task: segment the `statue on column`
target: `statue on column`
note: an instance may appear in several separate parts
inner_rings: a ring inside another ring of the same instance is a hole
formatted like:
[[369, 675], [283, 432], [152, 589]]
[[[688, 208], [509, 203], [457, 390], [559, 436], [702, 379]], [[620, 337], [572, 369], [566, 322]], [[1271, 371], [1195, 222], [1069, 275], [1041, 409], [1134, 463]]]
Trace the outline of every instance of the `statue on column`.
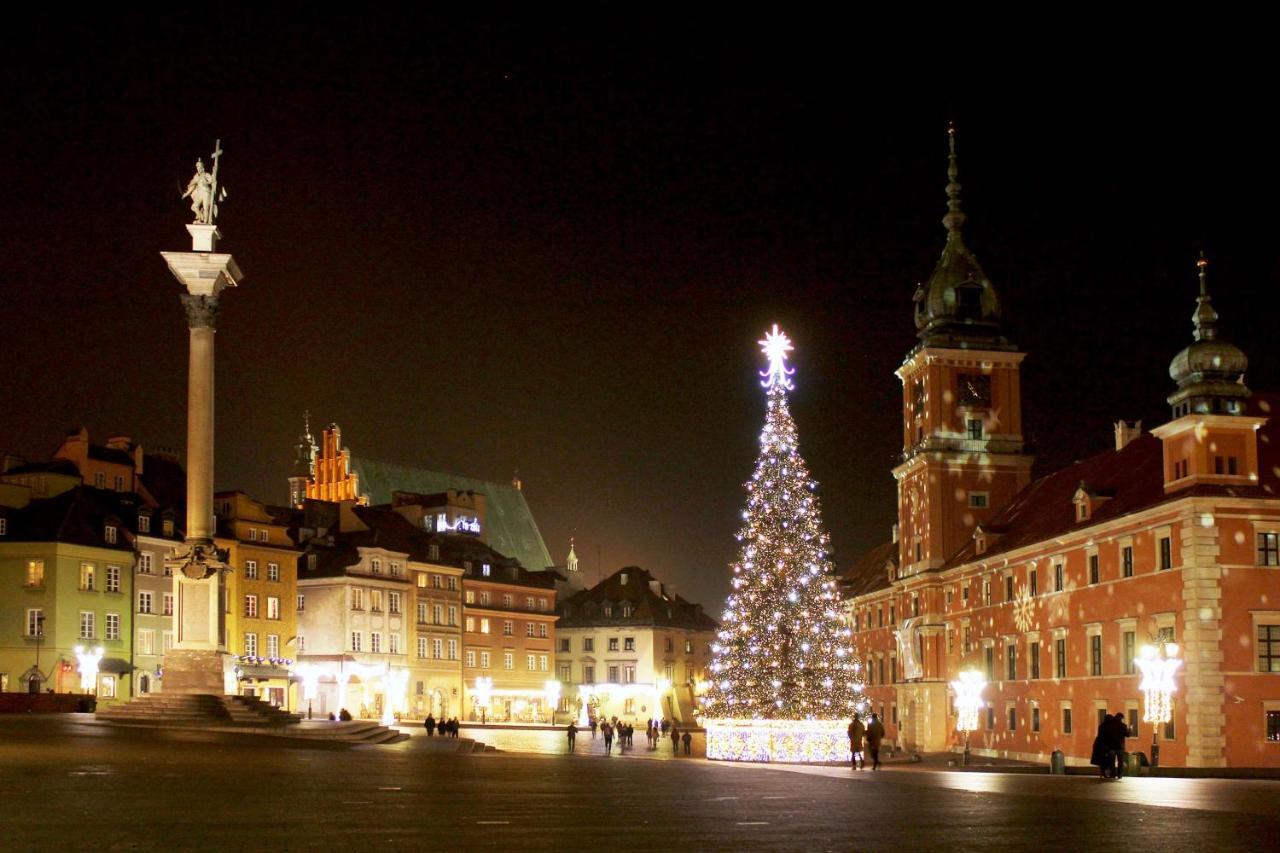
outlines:
[[219, 159], [222, 154], [219, 139], [215, 144], [215, 150], [211, 156], [213, 164], [212, 171], [206, 171], [202, 159], [197, 159], [196, 170], [181, 198], [190, 198], [194, 224], [214, 225], [218, 210], [218, 203], [226, 199], [227, 195], [226, 189], [218, 185], [218, 175]]

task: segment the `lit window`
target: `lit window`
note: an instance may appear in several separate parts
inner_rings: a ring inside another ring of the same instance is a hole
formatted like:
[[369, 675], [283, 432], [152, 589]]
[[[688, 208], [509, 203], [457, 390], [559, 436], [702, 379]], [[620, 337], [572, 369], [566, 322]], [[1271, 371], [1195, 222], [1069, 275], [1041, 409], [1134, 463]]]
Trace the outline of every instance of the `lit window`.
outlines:
[[117, 683], [115, 675], [101, 675], [98, 694], [100, 698], [115, 698], [117, 694]]
[[1258, 553], [1258, 565], [1265, 566], [1275, 566], [1280, 565], [1280, 533], [1272, 532], [1257, 533]]
[[258, 595], [248, 594], [244, 596], [244, 616], [250, 618], [256, 618], [258, 614]]
[[1258, 671], [1266, 673], [1280, 673], [1280, 625], [1258, 625]]
[[485, 634], [490, 633], [490, 620], [487, 618], [480, 618], [480, 633]]
[[530, 653], [527, 657], [527, 670], [532, 672], [537, 670], [537, 665], [536, 656]]
[[351, 590], [351, 609], [356, 610], [364, 610], [363, 599], [363, 589], [353, 587]]
[[26, 564], [26, 586], [31, 587], [44, 587], [44, 560], [28, 560]]
[[277, 620], [281, 618], [280, 611], [280, 599], [275, 596], [270, 596], [266, 598], [267, 609], [266, 607], [266, 619]]
[[91, 591], [95, 589], [95, 566], [90, 563], [82, 563], [80, 567], [80, 590]]

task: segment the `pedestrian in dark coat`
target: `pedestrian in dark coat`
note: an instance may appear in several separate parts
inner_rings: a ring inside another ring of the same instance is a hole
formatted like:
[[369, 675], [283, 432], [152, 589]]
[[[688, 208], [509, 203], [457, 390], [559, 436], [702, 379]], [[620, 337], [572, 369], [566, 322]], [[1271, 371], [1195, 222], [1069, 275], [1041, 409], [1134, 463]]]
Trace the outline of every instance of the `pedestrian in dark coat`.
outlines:
[[424, 722], [424, 726], [427, 732], [428, 736], [434, 736], [436, 726], [436, 722], [433, 715], [429, 714]]
[[601, 726], [601, 733], [604, 739], [605, 750], [606, 754], [611, 754], [614, 732], [613, 727], [606, 721]]
[[589, 722], [593, 741], [596, 737], [599, 726], [599, 722], [596, 718], [592, 717]]
[[1125, 741], [1129, 733], [1123, 712], [1117, 712], [1103, 722], [1106, 729], [1106, 741], [1109, 765], [1113, 771], [1114, 778], [1119, 779], [1123, 778], [1125, 759]]
[[691, 747], [692, 737], [691, 732], [685, 731], [682, 736], [682, 741], [685, 755], [691, 755]]
[[1099, 724], [1095, 738], [1092, 745], [1090, 763], [1099, 768], [1100, 778], [1109, 778], [1109, 761], [1111, 761], [1109, 740], [1110, 736], [1111, 718], [1105, 715], [1103, 719]]
[[868, 749], [873, 761], [873, 771], [878, 769], [880, 765], [879, 754], [881, 744], [886, 734], [884, 726], [875, 714], [871, 713], [865, 734]]
[[577, 728], [571, 720], [567, 728], [568, 751], [571, 752], [575, 751]]
[[679, 737], [680, 734], [678, 728], [673, 724], [670, 730], [670, 735], [672, 744], [673, 754], [678, 755], [680, 738]]
[[848, 736], [850, 741], [851, 761], [854, 770], [860, 769], [858, 760], [862, 759], [862, 766], [865, 767], [865, 759], [863, 755], [863, 742], [866, 729], [859, 716], [856, 712], [848, 728]]

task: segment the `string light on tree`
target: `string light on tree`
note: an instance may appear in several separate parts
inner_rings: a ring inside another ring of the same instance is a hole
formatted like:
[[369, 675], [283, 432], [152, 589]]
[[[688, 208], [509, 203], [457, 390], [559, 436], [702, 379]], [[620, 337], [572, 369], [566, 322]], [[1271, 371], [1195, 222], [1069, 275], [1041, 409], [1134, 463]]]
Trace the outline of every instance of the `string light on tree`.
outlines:
[[799, 451], [796, 427], [789, 410], [786, 392], [794, 388], [786, 359], [794, 346], [776, 324], [759, 343], [769, 365], [760, 373], [768, 407], [755, 469], [746, 486], [748, 496], [738, 539], [742, 545], [733, 569], [732, 589], [713, 651], [712, 676], [703, 700], [710, 758], [785, 761], [842, 760], [848, 756], [843, 724], [854, 711], [865, 710], [861, 665], [851, 645], [851, 632], [842, 624], [827, 535], [823, 527], [816, 486]]

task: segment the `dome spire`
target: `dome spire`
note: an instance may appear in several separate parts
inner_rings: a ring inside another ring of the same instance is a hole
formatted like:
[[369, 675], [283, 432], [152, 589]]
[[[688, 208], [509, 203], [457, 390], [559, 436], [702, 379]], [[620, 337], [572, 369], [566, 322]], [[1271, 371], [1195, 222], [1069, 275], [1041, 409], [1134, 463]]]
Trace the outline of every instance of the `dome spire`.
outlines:
[[1197, 263], [1199, 283], [1196, 309], [1192, 316], [1194, 341], [1174, 358], [1169, 367], [1170, 376], [1177, 384], [1177, 390], [1167, 398], [1175, 418], [1194, 413], [1204, 413], [1238, 415], [1244, 413], [1244, 403], [1251, 393], [1244, 383], [1244, 376], [1249, 360], [1238, 347], [1219, 337], [1217, 312], [1212, 306], [1207, 284], [1207, 259], [1202, 251]]
[[949, 232], [948, 239], [952, 237], [959, 239], [961, 230], [966, 218], [961, 208], [961, 185], [958, 181], [958, 168], [956, 148], [956, 130], [954, 122], [949, 122], [948, 127], [949, 152], [948, 167], [947, 171], [948, 181], [946, 188], [948, 213], [943, 217], [942, 222]]
[[1197, 300], [1197, 307], [1193, 317], [1193, 323], [1195, 327], [1194, 336], [1195, 340], [1214, 340], [1217, 336], [1217, 326], [1218, 314], [1211, 304], [1211, 299], [1207, 286], [1207, 270], [1208, 262], [1202, 250], [1197, 262], [1200, 291]]

